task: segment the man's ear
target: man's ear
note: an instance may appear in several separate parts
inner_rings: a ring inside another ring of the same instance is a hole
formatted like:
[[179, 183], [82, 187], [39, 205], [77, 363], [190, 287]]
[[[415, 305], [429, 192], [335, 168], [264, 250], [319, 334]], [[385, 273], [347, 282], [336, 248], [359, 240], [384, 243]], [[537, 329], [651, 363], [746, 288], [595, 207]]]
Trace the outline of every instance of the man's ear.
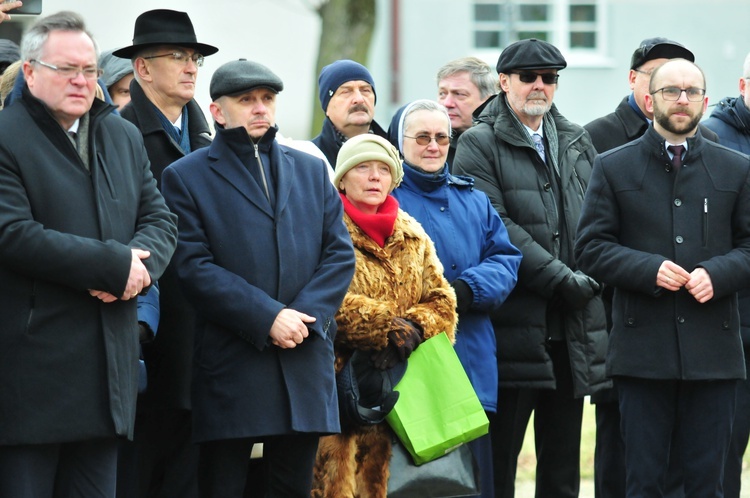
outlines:
[[211, 114], [215, 122], [223, 126], [226, 126], [226, 121], [223, 115], [222, 109], [220, 104], [216, 101], [210, 103], [209, 108]]
[[644, 104], [648, 114], [649, 112], [652, 116], [654, 112], [653, 105], [653, 97], [652, 95], [647, 93], [644, 97]]
[[151, 75], [149, 66], [145, 58], [139, 57], [133, 62], [134, 73], [138, 76], [139, 80], [149, 82], [153, 79]]

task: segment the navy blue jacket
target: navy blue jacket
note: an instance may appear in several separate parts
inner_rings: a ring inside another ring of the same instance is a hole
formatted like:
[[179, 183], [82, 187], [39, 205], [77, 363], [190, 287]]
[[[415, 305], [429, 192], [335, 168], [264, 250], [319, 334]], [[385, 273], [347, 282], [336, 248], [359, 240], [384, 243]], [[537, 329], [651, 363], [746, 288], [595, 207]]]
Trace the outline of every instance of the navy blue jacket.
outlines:
[[[193, 433], [195, 442], [307, 432], [330, 433], [340, 431], [334, 369], [333, 341], [336, 331], [335, 315], [345, 295], [354, 271], [355, 259], [351, 239], [343, 221], [343, 206], [323, 160], [276, 143], [273, 129], [262, 138], [260, 146], [269, 159], [276, 196], [273, 210], [258, 183], [231, 147], [229, 141], [250, 141], [244, 127], [219, 131], [212, 144], [175, 162], [162, 173], [162, 190], [168, 205], [179, 217], [178, 245], [173, 262], [187, 298], [197, 313], [193, 367]], [[309, 325], [310, 336], [298, 347], [284, 350], [269, 343], [269, 332], [278, 313], [286, 307], [314, 316], [317, 321]]]
[[[750, 155], [750, 111], [745, 104], [742, 98], [733, 98], [727, 97], [718, 103], [710, 116], [703, 122], [704, 126], [717, 134], [722, 145]], [[750, 349], [750, 289], [744, 289], [739, 292], [739, 303], [741, 330], [741, 335], [745, 349]]]
[[403, 183], [392, 193], [398, 200], [401, 208], [419, 221], [435, 244], [437, 254], [444, 268], [444, 274], [449, 283], [459, 279], [468, 284], [473, 294], [473, 301], [469, 310], [459, 315], [455, 349], [485, 410], [494, 412], [497, 408], [498, 384], [496, 350], [496, 340], [489, 312], [503, 303], [516, 284], [518, 267], [521, 261], [521, 253], [510, 241], [505, 226], [487, 196], [474, 188], [472, 178], [452, 176], [445, 166], [438, 176], [419, 172], [405, 163]]

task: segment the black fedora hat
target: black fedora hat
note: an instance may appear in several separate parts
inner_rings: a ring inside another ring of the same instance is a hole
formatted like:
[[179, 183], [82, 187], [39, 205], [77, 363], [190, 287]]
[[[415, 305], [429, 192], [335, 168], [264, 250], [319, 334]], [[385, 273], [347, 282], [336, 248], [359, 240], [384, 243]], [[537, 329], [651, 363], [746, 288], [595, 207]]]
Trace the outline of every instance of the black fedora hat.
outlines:
[[198, 42], [195, 33], [191, 20], [185, 12], [163, 9], [158, 9], [145, 12], [138, 16], [135, 23], [133, 42], [132, 46], [124, 47], [112, 53], [116, 56], [123, 58], [131, 58], [137, 52], [146, 47], [160, 45], [175, 45], [194, 49], [205, 57], [211, 55], [219, 51], [216, 47]]

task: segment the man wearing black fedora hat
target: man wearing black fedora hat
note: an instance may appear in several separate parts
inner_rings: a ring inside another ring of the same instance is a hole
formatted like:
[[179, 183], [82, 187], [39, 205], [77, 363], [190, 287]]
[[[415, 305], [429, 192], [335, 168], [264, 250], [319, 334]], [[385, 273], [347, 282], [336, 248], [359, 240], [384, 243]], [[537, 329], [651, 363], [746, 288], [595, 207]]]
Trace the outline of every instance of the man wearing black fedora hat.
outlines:
[[478, 123], [460, 136], [454, 162], [454, 171], [474, 177], [476, 188], [486, 192], [506, 225], [511, 241], [524, 254], [515, 288], [502, 307], [491, 315], [497, 341], [499, 388], [497, 414], [490, 418], [496, 497], [513, 498], [517, 462], [530, 414], [534, 413], [537, 456], [536, 497], [577, 498], [580, 480], [579, 460], [583, 397], [609, 385], [605, 377], [606, 323], [598, 283], [577, 269], [572, 252], [576, 226], [596, 151], [583, 128], [564, 119], [553, 103], [560, 71], [568, 65], [556, 46], [534, 38], [511, 43], [500, 55], [497, 66], [501, 92], [474, 112]]
[[[197, 497], [197, 451], [191, 441], [191, 413], [190, 390], [194, 317], [194, 312], [183, 296], [171, 264], [160, 281], [161, 301], [161, 315], [158, 334], [153, 342], [144, 345], [144, 355], [148, 368], [148, 388], [138, 399], [135, 440], [132, 446], [124, 451], [118, 485], [120, 494], [141, 497], [148, 496], [190, 498]], [[196, 79], [204, 57], [218, 52], [216, 47], [198, 42], [192, 23], [187, 13], [162, 9], [143, 12], [135, 21], [132, 45], [114, 51], [112, 55], [132, 60], [134, 78], [130, 86], [131, 102], [121, 110], [121, 115], [141, 130], [157, 186], [161, 187], [161, 174], [168, 165], [191, 152], [210, 144], [210, 130], [204, 114], [194, 99]]]

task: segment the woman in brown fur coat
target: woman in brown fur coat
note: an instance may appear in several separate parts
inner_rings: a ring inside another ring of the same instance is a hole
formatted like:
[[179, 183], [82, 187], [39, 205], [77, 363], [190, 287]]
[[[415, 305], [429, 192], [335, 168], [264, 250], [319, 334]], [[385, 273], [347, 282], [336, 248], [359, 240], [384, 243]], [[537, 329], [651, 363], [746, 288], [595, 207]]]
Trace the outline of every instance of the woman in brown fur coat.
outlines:
[[[389, 194], [401, 182], [403, 171], [398, 152], [388, 141], [376, 135], [368, 134], [354, 137], [345, 143], [338, 155], [334, 183], [340, 191], [345, 210], [344, 220], [351, 235], [356, 254], [356, 270], [347, 294], [336, 317], [338, 331], [335, 341], [337, 373], [355, 350], [371, 351], [373, 364], [379, 368], [387, 368], [404, 359], [425, 339], [444, 331], [453, 340], [457, 317], [455, 310], [455, 293], [443, 276], [443, 269], [436, 255], [433, 244], [419, 223], [398, 208], [398, 202]], [[321, 437], [315, 468], [313, 498], [386, 498], [392, 433], [385, 422], [373, 426], [343, 427], [342, 434]]]

